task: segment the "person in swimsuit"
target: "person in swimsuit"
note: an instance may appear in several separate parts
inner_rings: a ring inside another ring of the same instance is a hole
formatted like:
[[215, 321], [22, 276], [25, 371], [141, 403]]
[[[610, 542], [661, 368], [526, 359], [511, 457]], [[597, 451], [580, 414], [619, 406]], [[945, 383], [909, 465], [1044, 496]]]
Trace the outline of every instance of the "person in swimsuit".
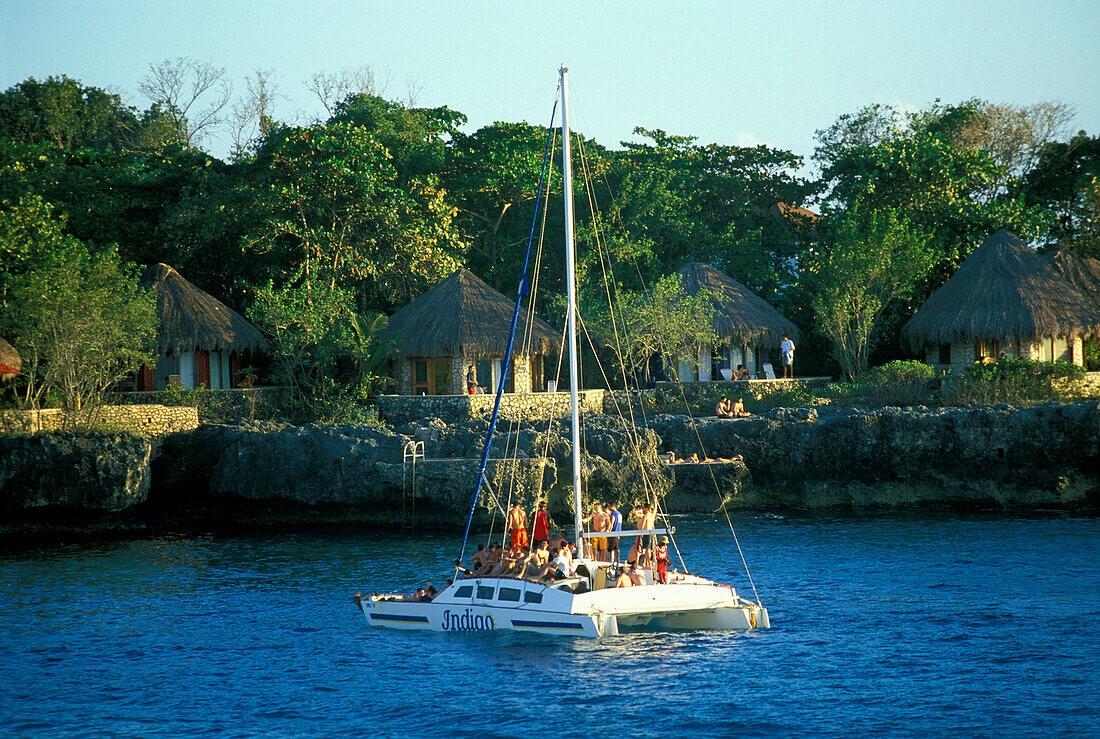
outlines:
[[507, 527], [510, 531], [510, 548], [514, 552], [528, 547], [528, 538], [526, 528], [527, 517], [522, 507], [518, 501], [508, 513]]
[[738, 398], [737, 402], [733, 406], [731, 414], [731, 417], [749, 417], [751, 414], [745, 410], [744, 404], [742, 398]]
[[722, 397], [716, 406], [715, 411], [716, 417], [723, 418], [735, 418], [733, 410], [732, 412], [728, 398]]

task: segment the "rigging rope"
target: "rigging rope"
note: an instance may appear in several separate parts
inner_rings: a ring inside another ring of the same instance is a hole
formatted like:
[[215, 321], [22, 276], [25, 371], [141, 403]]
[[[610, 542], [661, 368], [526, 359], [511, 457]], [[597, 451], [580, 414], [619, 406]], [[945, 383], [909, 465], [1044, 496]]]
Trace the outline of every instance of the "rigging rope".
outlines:
[[556, 116], [557, 100], [554, 101], [546, 146], [544, 152], [542, 172], [528, 239], [522, 275], [517, 290], [517, 294], [505, 356], [502, 365], [502, 377], [495, 397], [493, 410], [475, 484], [462, 544], [456, 566], [460, 565], [465, 552], [474, 513], [480, 495], [481, 485], [484, 478], [493, 435], [499, 415], [499, 411], [509, 367], [517, 323], [523, 297], [528, 294], [527, 274], [538, 211], [541, 202], [542, 184], [545, 178], [549, 162], [550, 144], [553, 139], [553, 123]]

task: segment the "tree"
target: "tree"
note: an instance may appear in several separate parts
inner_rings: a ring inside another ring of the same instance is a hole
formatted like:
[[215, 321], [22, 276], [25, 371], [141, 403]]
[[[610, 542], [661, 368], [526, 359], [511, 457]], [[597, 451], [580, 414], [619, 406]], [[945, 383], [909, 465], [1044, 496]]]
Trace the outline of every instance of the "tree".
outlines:
[[624, 291], [615, 296], [614, 311], [603, 308], [588, 311], [590, 315], [589, 323], [594, 326], [604, 345], [613, 349], [621, 371], [643, 382], [648, 382], [651, 358], [658, 357], [666, 367], [673, 366], [678, 357], [697, 357], [701, 349], [717, 344], [717, 337], [712, 326], [717, 297], [708, 290], [701, 290], [692, 296], [683, 291], [681, 274], [674, 273], [658, 280], [647, 293]]
[[745, 147], [695, 143], [694, 137], [670, 135], [662, 130], [634, 129], [653, 143], [625, 143], [626, 151], [613, 157], [608, 176], [616, 192], [608, 221], [622, 226], [624, 239], [638, 242], [637, 253], [643, 257], [643, 283], [677, 268], [686, 260], [699, 260], [727, 270], [764, 296], [773, 297], [794, 280], [793, 259], [805, 246], [805, 234], [812, 224], [787, 217], [811, 197], [817, 186], [794, 175], [802, 164], [801, 159], [789, 152], [765, 146]]
[[1027, 202], [1050, 210], [1055, 218], [1047, 238], [1049, 242], [1070, 246], [1086, 256], [1100, 259], [1100, 136], [1088, 136], [1083, 130], [1066, 142], [1052, 142], [1045, 145], [1040, 153], [1038, 164], [1027, 174], [1021, 186], [1023, 196]]
[[321, 280], [356, 292], [359, 308], [391, 308], [412, 298], [453, 271], [464, 246], [452, 223], [455, 211], [430, 164], [440, 131], [432, 125], [433, 115], [424, 115], [415, 126], [398, 111], [372, 103], [341, 109], [338, 121], [306, 127], [276, 128], [263, 140], [241, 186], [250, 188], [243, 216], [255, 225], [242, 239], [248, 252], [269, 256], [286, 274], [300, 268], [306, 280]]
[[814, 313], [824, 333], [832, 342], [837, 359], [846, 375], [853, 379], [867, 369], [872, 333], [880, 316], [891, 302], [906, 296], [934, 263], [937, 254], [930, 247], [928, 237], [894, 214], [873, 210], [864, 212], [857, 207], [848, 211], [837, 225], [835, 234], [803, 261], [803, 280], [810, 292]]
[[332, 73], [321, 71], [314, 74], [304, 85], [306, 89], [314, 94], [330, 116], [334, 115], [337, 104], [353, 95], [383, 96], [392, 78], [392, 70], [386, 69], [380, 72], [372, 67], [365, 65], [357, 67], [346, 67], [338, 73]]
[[255, 69], [251, 76], [245, 78], [245, 95], [238, 99], [233, 105], [230, 118], [232, 123], [234, 136], [233, 155], [240, 158], [254, 138], [265, 136], [274, 126], [273, 107], [275, 100], [280, 97], [273, 69]]
[[141, 93], [173, 120], [175, 129], [181, 132], [185, 147], [196, 147], [207, 133], [221, 121], [221, 112], [231, 100], [232, 86], [224, 68], [216, 67], [209, 61], [199, 61], [189, 57], [180, 57], [149, 65], [149, 71], [137, 87]]
[[161, 109], [157, 105], [140, 114], [122, 102], [119, 96], [96, 87], [86, 86], [66, 76], [51, 77], [42, 82], [30, 78], [0, 93], [0, 139], [24, 145], [46, 145], [65, 152], [87, 149], [99, 152], [131, 150], [136, 151], [153, 151], [179, 138], [173, 123], [166, 120]]
[[111, 388], [127, 375], [153, 360], [151, 348], [156, 329], [154, 297], [137, 291], [136, 269], [121, 262], [113, 247], [91, 252], [83, 243], [62, 233], [63, 222], [53, 216], [52, 208], [39, 198], [27, 198], [0, 211], [0, 248], [8, 265], [0, 277], [3, 323], [24, 359], [24, 402], [30, 407], [39, 407], [45, 398], [53, 397], [67, 413], [66, 424], [94, 419], [95, 412], [103, 403]]
[[281, 288], [270, 283], [256, 291], [249, 317], [269, 338], [275, 371], [279, 381], [295, 388], [299, 415], [304, 419], [331, 422], [360, 420], [353, 411], [357, 401], [383, 386], [386, 381], [378, 375], [379, 363], [388, 347], [379, 346], [378, 336], [385, 326], [385, 316], [354, 314], [354, 299], [351, 292], [322, 282], [307, 279], [300, 273]]
[[[505, 288], [505, 283], [514, 284], [522, 268], [522, 253], [529, 232], [531, 211], [538, 189], [548, 134], [546, 129], [523, 123], [497, 122], [468, 135], [457, 132], [451, 139], [445, 183], [456, 203], [459, 213], [456, 221], [470, 246], [468, 266], [497, 289]], [[560, 177], [556, 188], [560, 194]]]

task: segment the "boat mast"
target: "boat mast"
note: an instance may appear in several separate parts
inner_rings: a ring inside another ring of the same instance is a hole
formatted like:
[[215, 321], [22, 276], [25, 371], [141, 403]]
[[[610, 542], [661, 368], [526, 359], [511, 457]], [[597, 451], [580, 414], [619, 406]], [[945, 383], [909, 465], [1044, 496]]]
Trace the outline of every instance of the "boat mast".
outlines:
[[559, 68], [562, 106], [563, 185], [567, 283], [567, 312], [572, 430], [574, 510], [575, 539], [578, 558], [584, 558], [586, 548], [582, 537], [583, 519], [581, 488], [581, 459], [578, 391], [579, 384], [577, 354], [576, 323], [577, 314], [574, 233], [574, 216], [571, 169], [571, 148], [568, 107], [568, 68], [563, 65]]

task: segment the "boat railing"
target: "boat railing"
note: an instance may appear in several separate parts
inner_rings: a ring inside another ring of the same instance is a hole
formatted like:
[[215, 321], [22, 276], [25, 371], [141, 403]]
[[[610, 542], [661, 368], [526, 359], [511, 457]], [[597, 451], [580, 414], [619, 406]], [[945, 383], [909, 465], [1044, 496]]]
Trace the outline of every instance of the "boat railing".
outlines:
[[670, 535], [674, 534], [676, 529], [673, 527], [665, 528], [639, 529], [613, 531], [602, 531], [582, 532], [581, 536], [585, 539], [602, 538], [606, 537], [617, 538], [621, 538], [633, 536], [658, 535]]

